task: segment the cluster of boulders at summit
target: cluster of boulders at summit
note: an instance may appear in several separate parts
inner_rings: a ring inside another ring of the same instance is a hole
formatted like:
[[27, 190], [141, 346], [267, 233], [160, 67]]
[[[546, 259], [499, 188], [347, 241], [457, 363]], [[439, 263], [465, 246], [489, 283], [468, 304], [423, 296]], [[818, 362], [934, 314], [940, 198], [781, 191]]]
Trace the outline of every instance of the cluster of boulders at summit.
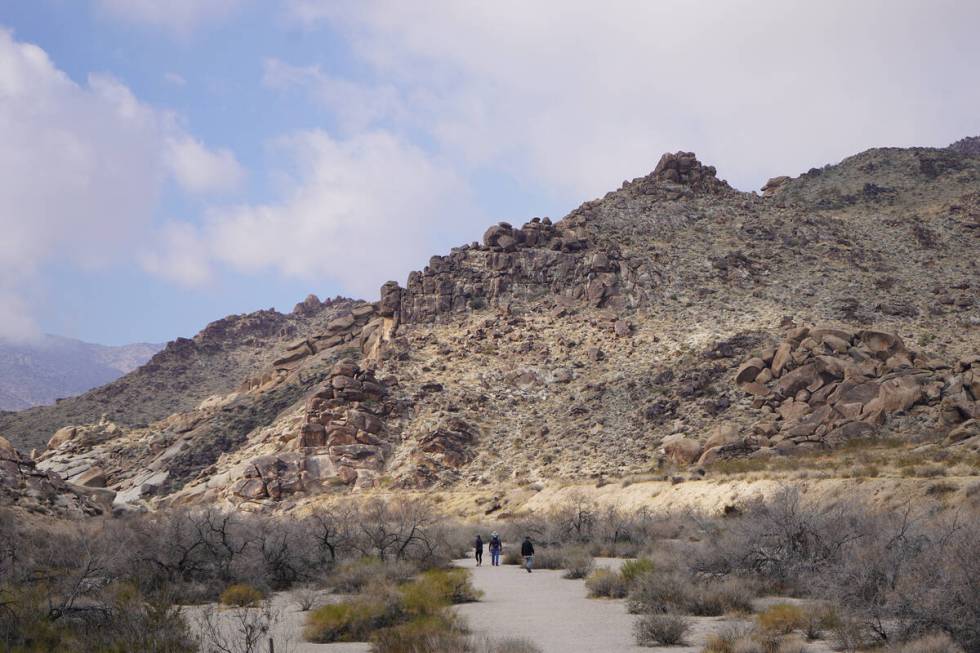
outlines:
[[812, 328], [804, 326], [790, 329], [780, 344], [757, 353], [737, 368], [735, 384], [752, 399], [752, 406], [764, 415], [745, 433], [728, 423], [716, 427], [704, 443], [685, 437], [666, 438], [663, 444], [666, 457], [675, 463], [704, 465], [720, 460], [743, 456], [764, 456], [840, 446], [850, 440], [875, 436], [881, 428], [898, 416], [919, 417], [932, 430], [948, 430], [947, 445], [977, 439], [973, 444], [980, 445], [977, 419], [980, 414], [980, 356], [969, 356], [952, 365], [908, 348], [897, 334], [871, 330], [850, 331], [837, 328]]

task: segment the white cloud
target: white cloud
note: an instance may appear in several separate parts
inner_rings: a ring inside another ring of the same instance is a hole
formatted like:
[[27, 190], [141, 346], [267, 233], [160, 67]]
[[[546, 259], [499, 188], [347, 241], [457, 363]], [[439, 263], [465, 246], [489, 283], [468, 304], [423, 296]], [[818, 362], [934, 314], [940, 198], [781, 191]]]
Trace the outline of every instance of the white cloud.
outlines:
[[179, 74], [174, 72], [166, 72], [164, 75], [164, 81], [175, 86], [183, 87], [187, 83], [185, 78]]
[[362, 131], [385, 121], [403, 121], [406, 117], [405, 102], [393, 84], [371, 86], [324, 73], [319, 66], [296, 67], [274, 58], [265, 60], [263, 82], [269, 88], [280, 89], [301, 88], [311, 93], [315, 100], [337, 116], [341, 129], [350, 132]]
[[136, 243], [149, 234], [165, 181], [173, 174], [182, 185], [193, 190], [227, 186], [239, 173], [229, 152], [211, 152], [189, 137], [170, 114], [140, 102], [124, 84], [105, 76], [90, 76], [84, 86], [76, 83], [54, 65], [42, 48], [15, 40], [9, 31], [0, 29], [0, 158], [0, 288], [5, 310], [0, 311], [0, 333], [19, 333], [30, 326], [29, 293], [24, 289], [35, 280], [39, 271], [52, 262], [77, 266], [100, 266], [129, 259]]
[[[561, 0], [518, 2], [364, 0], [352, 3], [329, 0], [288, 0], [288, 15], [311, 29], [325, 23], [348, 39], [375, 79], [367, 89], [393, 85], [404, 102], [408, 128], [426, 130], [444, 155], [465, 163], [504, 170], [519, 179], [578, 196], [596, 195], [652, 168], [663, 151], [691, 148], [741, 188], [757, 188], [769, 175], [798, 173], [874, 145], [943, 145], [980, 127], [974, 108], [980, 103], [980, 86], [970, 83], [980, 65], [980, 44], [971, 28], [980, 22], [980, 5], [975, 3], [894, 1], [801, 3], [740, 1], [669, 3], [621, 0], [600, 4]], [[306, 79], [313, 94], [323, 85], [316, 71]]]
[[419, 149], [383, 132], [365, 133], [340, 141], [319, 130], [294, 134], [279, 143], [296, 163], [291, 185], [281, 202], [213, 209], [196, 245], [178, 243], [180, 251], [189, 251], [249, 273], [272, 270], [288, 277], [310, 280], [332, 279], [348, 292], [375, 298], [380, 284], [391, 278], [402, 279], [407, 271], [418, 266], [420, 258], [433, 251], [433, 242], [442, 234], [461, 235], [459, 216], [477, 214], [469, 204], [465, 185], [454, 172]]
[[239, 188], [246, 174], [232, 152], [226, 149], [211, 150], [195, 139], [186, 137], [168, 139], [166, 146], [165, 161], [178, 184], [187, 192], [200, 194], [228, 192]]
[[242, 0], [97, 0], [99, 8], [108, 15], [127, 22], [159, 28], [185, 37], [203, 24], [216, 22], [228, 16], [242, 4]]
[[0, 341], [9, 341], [18, 342], [35, 340], [40, 334], [38, 327], [32, 316], [31, 309], [19, 294], [12, 290], [0, 287]]
[[158, 277], [189, 287], [196, 287], [210, 283], [213, 278], [213, 271], [210, 262], [211, 258], [197, 228], [188, 223], [169, 223], [159, 230], [154, 240], [155, 247], [144, 251], [140, 256], [140, 262], [146, 271]]

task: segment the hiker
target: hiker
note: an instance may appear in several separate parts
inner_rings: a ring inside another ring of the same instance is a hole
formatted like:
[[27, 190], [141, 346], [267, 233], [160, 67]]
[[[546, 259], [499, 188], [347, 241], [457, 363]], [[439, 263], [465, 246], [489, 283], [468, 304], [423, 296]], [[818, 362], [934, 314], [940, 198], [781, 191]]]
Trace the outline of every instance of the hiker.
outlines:
[[532, 568], [534, 552], [534, 548], [529, 536], [526, 535], [521, 547], [521, 554], [525, 560], [525, 567], [528, 573], [532, 573]]
[[480, 535], [478, 534], [475, 541], [474, 545], [475, 551], [475, 557], [477, 566], [482, 566], [483, 551], [484, 547], [484, 543]]
[[491, 556], [491, 560], [492, 566], [499, 566], [500, 562], [500, 555], [502, 548], [501, 541], [496, 531], [491, 533], [491, 537], [489, 543], [489, 549]]

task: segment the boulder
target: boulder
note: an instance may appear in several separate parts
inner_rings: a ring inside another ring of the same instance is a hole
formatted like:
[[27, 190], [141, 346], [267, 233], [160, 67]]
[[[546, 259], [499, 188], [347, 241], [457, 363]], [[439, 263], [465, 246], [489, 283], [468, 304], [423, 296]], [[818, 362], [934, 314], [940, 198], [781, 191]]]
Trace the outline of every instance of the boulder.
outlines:
[[722, 424], [715, 427], [705, 442], [703, 446], [706, 451], [712, 448], [740, 441], [739, 440], [739, 430], [734, 424]]
[[980, 436], [980, 420], [974, 419], [970, 419], [951, 430], [945, 438], [944, 443], [948, 445], [958, 443]]
[[700, 457], [703, 448], [701, 443], [695, 440], [679, 435], [666, 437], [662, 446], [665, 456], [668, 461], [678, 465], [686, 465], [693, 464]]
[[741, 365], [736, 373], [735, 381], [739, 386], [743, 386], [748, 383], [756, 381], [759, 376], [767, 367], [764, 361], [761, 358], [755, 357], [750, 359]]
[[107, 479], [104, 470], [99, 467], [93, 467], [72, 479], [73, 483], [84, 487], [97, 488], [105, 488]]

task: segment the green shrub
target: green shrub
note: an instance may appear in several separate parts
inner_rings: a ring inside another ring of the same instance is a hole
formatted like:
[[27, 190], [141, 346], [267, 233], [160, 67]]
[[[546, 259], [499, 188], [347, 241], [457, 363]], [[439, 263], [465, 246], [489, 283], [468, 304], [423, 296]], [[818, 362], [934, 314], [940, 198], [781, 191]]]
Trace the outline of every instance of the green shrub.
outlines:
[[220, 603], [227, 606], [246, 607], [252, 606], [262, 600], [263, 596], [259, 590], [247, 584], [233, 584], [224, 590], [220, 596]]
[[804, 628], [807, 624], [806, 614], [799, 606], [784, 603], [774, 605], [757, 615], [757, 623], [759, 628], [763, 633], [781, 635], [786, 635], [798, 629]]
[[643, 646], [670, 646], [683, 644], [685, 635], [690, 631], [690, 623], [685, 617], [675, 614], [652, 614], [645, 615], [638, 619], [634, 625], [634, 634], [637, 644]]
[[377, 630], [371, 637], [374, 653], [453, 653], [465, 651], [467, 646], [463, 630], [452, 618], [444, 614], [415, 617], [407, 622]]
[[372, 632], [396, 622], [400, 615], [400, 605], [383, 599], [367, 597], [360, 597], [355, 600], [325, 605], [308, 613], [303, 633], [307, 641], [318, 643], [353, 641], [365, 641]]
[[456, 568], [446, 569], [430, 570], [422, 574], [414, 583], [431, 586], [439, 596], [443, 597], [448, 603], [457, 604], [479, 601], [483, 594], [472, 585], [470, 572], [464, 569]]
[[606, 568], [600, 568], [593, 571], [586, 580], [585, 583], [589, 596], [595, 598], [601, 597], [608, 598], [622, 598], [626, 596], [628, 589], [626, 584], [621, 575]]
[[651, 560], [644, 558], [637, 558], [639, 559], [625, 561], [620, 568], [620, 574], [627, 585], [632, 585], [637, 579], [643, 575], [650, 573], [654, 571], [654, 564]]

